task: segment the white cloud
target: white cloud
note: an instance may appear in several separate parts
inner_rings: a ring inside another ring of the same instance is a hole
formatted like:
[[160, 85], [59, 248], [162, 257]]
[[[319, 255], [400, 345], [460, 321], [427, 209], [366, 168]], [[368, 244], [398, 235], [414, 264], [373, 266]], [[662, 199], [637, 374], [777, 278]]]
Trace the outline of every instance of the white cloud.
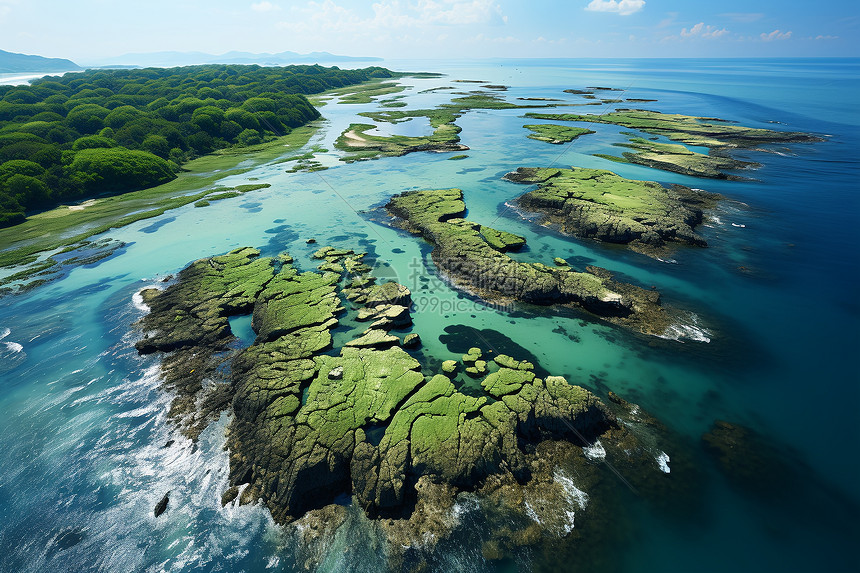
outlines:
[[303, 7], [299, 6], [291, 8], [291, 18], [278, 24], [280, 28], [302, 33], [313, 30], [314, 34], [347, 32], [365, 34], [372, 32], [374, 37], [378, 39], [380, 33], [389, 34], [408, 29], [425, 29], [432, 26], [495, 25], [504, 25], [508, 19], [501, 11], [501, 7], [492, 0], [419, 0], [414, 4], [402, 4], [397, 0], [384, 0], [372, 4], [373, 15], [366, 18], [352, 10], [336, 3], [332, 0], [323, 0], [322, 2], [310, 1]]
[[0, 0], [0, 22], [4, 21], [7, 15], [11, 13], [12, 9], [11, 5], [16, 5], [19, 3], [18, 0]]
[[[453, 25], [488, 24], [506, 22], [507, 18], [502, 15], [500, 6], [489, 0], [475, 0], [469, 1], [443, 0], [439, 2], [432, 0], [418, 0], [418, 18], [425, 22]], [[399, 3], [393, 2], [394, 6]]]
[[471, 38], [465, 39], [466, 43], [482, 44], [486, 43], [499, 44], [518, 44], [522, 41], [512, 36], [498, 37], [488, 37], [483, 34], [479, 34]]
[[710, 25], [705, 25], [702, 21], [689, 29], [683, 28], [680, 33], [682, 38], [690, 38], [694, 37], [709, 38], [719, 38], [730, 33], [726, 28], [719, 29]]
[[641, 11], [645, 4], [645, 0], [591, 0], [584, 10], [588, 11], [617, 13], [621, 15], [628, 15]]
[[258, 12], [268, 12], [273, 11], [280, 10], [280, 6], [264, 0], [260, 2], [252, 4], [251, 9]]
[[671, 12], [667, 14], [667, 17], [662, 20], [658, 23], [657, 28], [660, 29], [665, 28], [673, 24], [676, 20], [679, 14], [678, 12]]
[[816, 40], [834, 40], [839, 39], [839, 36], [827, 35], [819, 35], [814, 38]]
[[751, 23], [759, 20], [766, 15], [762, 13], [725, 13], [719, 15], [723, 17], [728, 18], [736, 22], [745, 23]]
[[785, 40], [790, 38], [792, 34], [792, 30], [784, 33], [777, 29], [769, 33], [764, 33], [760, 34], [761, 40], [767, 42], [777, 40]]

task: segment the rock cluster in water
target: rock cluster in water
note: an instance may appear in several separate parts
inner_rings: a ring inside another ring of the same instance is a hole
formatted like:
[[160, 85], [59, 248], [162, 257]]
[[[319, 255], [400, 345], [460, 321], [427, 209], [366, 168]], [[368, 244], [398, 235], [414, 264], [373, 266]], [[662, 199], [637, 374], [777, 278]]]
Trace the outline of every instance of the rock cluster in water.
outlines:
[[728, 153], [732, 148], [748, 148], [777, 143], [782, 144], [821, 141], [820, 137], [806, 133], [753, 128], [739, 125], [721, 119], [657, 112], [648, 110], [620, 108], [612, 112], [599, 114], [543, 113], [527, 113], [526, 117], [544, 120], [583, 122], [617, 125], [653, 135], [655, 140], [662, 136], [684, 144], [707, 147], [709, 151], [705, 154], [691, 151], [683, 145], [654, 141], [629, 132], [629, 143], [615, 145], [634, 150], [622, 153], [622, 157], [600, 154], [596, 156], [611, 160], [633, 163], [692, 176], [725, 179], [742, 179], [725, 171], [757, 167], [758, 164], [731, 158]]
[[[523, 500], [545, 500], [529, 510], [557, 535], [567, 535], [574, 526], [544, 501], [558, 495], [585, 512], [585, 497], [571, 497], [572, 478], [556, 475], [559, 462], [586, 464], [582, 448], [603, 442], [624, 455], [627, 463], [660, 477], [659, 460], [597, 396], [559, 376], [537, 377], [533, 363], [498, 353], [492, 360], [479, 348], [470, 348], [460, 361], [443, 362], [440, 373], [426, 372], [417, 358], [402, 348], [403, 340], [396, 331], [410, 326], [411, 292], [393, 281], [377, 285], [360, 253], [326, 247], [315, 253], [322, 271], [299, 272], [288, 255], [269, 258], [248, 247], [192, 263], [164, 290], [145, 290], [142, 294], [151, 311], [141, 322], [147, 335], [136, 344], [140, 353], [164, 352], [166, 385], [176, 391], [174, 414], [193, 437], [217, 409], [204, 398], [214, 391], [220, 408], [232, 403], [234, 417], [228, 432], [231, 488], [224, 493], [222, 503], [263, 501], [278, 523], [329, 518], [343, 513], [330, 509], [338, 497], [348, 493], [368, 517], [377, 519], [395, 547], [405, 548], [433, 532], [434, 539], [444, 538], [456, 524], [451, 514], [459, 492], [479, 491], [483, 497], [527, 511]], [[533, 525], [488, 541], [484, 552], [492, 559], [543, 534]], [[334, 350], [332, 332], [347, 308], [368, 327]], [[237, 349], [228, 317], [251, 313], [256, 340], [249, 347]], [[462, 393], [455, 372], [461, 368], [480, 381], [480, 395]], [[197, 371], [212, 379], [228, 360], [230, 379], [222, 384], [203, 384]], [[594, 470], [582, 469], [582, 475], [595, 479]]]
[[635, 250], [654, 256], [663, 253], [669, 243], [707, 246], [706, 241], [693, 230], [704, 218], [703, 210], [713, 207], [721, 196], [679, 185], [667, 187], [655, 182], [626, 179], [609, 171], [574, 167], [569, 169], [520, 167], [504, 176], [509, 181], [539, 185], [536, 189], [517, 198], [516, 205], [526, 211], [541, 215], [540, 224], [554, 227], [563, 233], [613, 243], [625, 244]]
[[462, 219], [466, 209], [461, 189], [413, 191], [394, 196], [384, 208], [396, 218], [399, 225], [421, 236], [433, 245], [432, 258], [438, 269], [458, 286], [491, 301], [517, 301], [539, 305], [570, 305], [584, 309], [605, 320], [649, 334], [663, 333], [670, 322], [666, 313], [660, 305], [659, 293], [613, 280], [610, 271], [597, 267], [587, 267], [585, 272], [577, 272], [568, 266], [561, 267], [519, 262], [507, 255], [506, 251], [521, 247], [525, 242], [523, 238]]

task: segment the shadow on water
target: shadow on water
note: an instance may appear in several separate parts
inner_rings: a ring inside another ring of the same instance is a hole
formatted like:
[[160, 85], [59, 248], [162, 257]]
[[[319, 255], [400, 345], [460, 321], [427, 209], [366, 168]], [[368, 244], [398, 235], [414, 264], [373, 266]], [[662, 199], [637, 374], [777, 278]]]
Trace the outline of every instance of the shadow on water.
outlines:
[[466, 354], [471, 347], [479, 347], [484, 354], [483, 358], [488, 361], [500, 354], [505, 354], [519, 360], [526, 360], [535, 365], [534, 373], [539, 377], [546, 377], [550, 373], [540, 366], [540, 362], [535, 355], [506, 335], [494, 329], [479, 329], [466, 325], [451, 325], [444, 328], [445, 334], [439, 336], [439, 340], [443, 343], [452, 354]]

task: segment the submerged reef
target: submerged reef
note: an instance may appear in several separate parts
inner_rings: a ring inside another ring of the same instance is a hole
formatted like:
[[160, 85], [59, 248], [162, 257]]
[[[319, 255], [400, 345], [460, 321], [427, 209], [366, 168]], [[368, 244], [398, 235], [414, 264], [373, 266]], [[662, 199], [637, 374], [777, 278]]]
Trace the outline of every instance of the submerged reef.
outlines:
[[[492, 302], [516, 301], [538, 305], [565, 305], [581, 308], [607, 321], [647, 334], [661, 335], [671, 322], [661, 305], [659, 292], [612, 280], [611, 272], [598, 267], [587, 267], [585, 272], [577, 272], [569, 267], [548, 266], [544, 264], [518, 262], [504, 252], [512, 247], [507, 240], [499, 245], [494, 238], [502, 232], [463, 219], [466, 209], [461, 189], [409, 191], [391, 198], [385, 209], [395, 217], [398, 225], [421, 236], [435, 247], [431, 256], [437, 268], [457, 286]], [[515, 246], [525, 244], [520, 237]]]
[[537, 184], [537, 188], [516, 199], [516, 206], [525, 211], [539, 214], [541, 225], [552, 227], [566, 234], [626, 245], [635, 251], [655, 257], [667, 253], [670, 244], [682, 244], [704, 247], [708, 243], [693, 230], [703, 221], [705, 209], [713, 208], [719, 199], [719, 195], [679, 185], [666, 187], [656, 182], [627, 179], [609, 171], [573, 167], [569, 169], [522, 167], [505, 175], [506, 180], [520, 183]]
[[[507, 525], [482, 540], [482, 551], [488, 560], [508, 556], [519, 547], [570, 535], [575, 528], [589, 523], [589, 490], [602, 480], [603, 469], [596, 465], [609, 449], [624, 467], [641, 475], [629, 477], [651, 494], [668, 495], [672, 488], [665, 456], [650, 436], [637, 430], [638, 420], [560, 376], [536, 376], [534, 363], [481, 348], [470, 348], [459, 360], [444, 361], [438, 374], [427, 370], [417, 356], [403, 349], [397, 330], [410, 327], [411, 292], [395, 282], [377, 284], [361, 254], [326, 246], [315, 253], [321, 272], [299, 272], [288, 255], [261, 258], [255, 249], [243, 248], [192, 263], [166, 289], [146, 289], [140, 294], [151, 310], [140, 322], [145, 335], [136, 345], [141, 354], [161, 352], [166, 387], [175, 392], [173, 417], [192, 439], [214, 414], [232, 406], [234, 416], [228, 430], [231, 488], [224, 492], [223, 504], [263, 502], [280, 525], [300, 519], [305, 531], [324, 531], [340, 526], [351, 511], [335, 504], [346, 493], [367, 518], [376, 520], [388, 543], [386, 554], [392, 570], [419, 567], [426, 549], [449, 538], [460, 523], [456, 507], [475, 494], [489, 523], [508, 514]], [[335, 348], [332, 333], [344, 313], [369, 326]], [[229, 317], [250, 314], [255, 341], [242, 349], [230, 329]], [[456, 370], [479, 378], [480, 395], [464, 394]], [[498, 233], [498, 249], [517, 244], [517, 239]], [[594, 527], [605, 521], [594, 516]]]

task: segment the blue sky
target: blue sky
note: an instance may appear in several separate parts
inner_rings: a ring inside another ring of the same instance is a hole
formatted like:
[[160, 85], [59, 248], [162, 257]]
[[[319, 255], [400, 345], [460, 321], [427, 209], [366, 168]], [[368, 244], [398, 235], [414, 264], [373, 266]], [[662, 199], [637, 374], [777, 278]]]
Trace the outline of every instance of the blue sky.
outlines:
[[72, 59], [81, 63], [131, 52], [173, 50], [218, 53], [235, 50], [259, 52], [316, 51], [390, 58], [558, 57], [749, 57], [860, 56], [860, 3], [856, 0], [788, 1], [778, 0], [724, 0], [708, 2], [689, 0], [379, 0], [370, 3], [351, 0], [262, 0], [240, 1], [210, 0], [154, 0], [133, 2], [105, 0], [0, 0], [0, 49]]

